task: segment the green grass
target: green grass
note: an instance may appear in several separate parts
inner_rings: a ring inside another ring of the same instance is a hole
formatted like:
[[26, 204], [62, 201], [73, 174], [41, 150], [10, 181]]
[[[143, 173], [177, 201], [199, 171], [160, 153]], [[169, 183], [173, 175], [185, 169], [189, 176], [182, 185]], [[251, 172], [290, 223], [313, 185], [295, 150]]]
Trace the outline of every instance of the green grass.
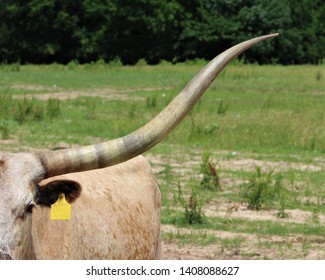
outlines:
[[[161, 67], [155, 66], [144, 66], [132, 67], [128, 66], [122, 67], [96, 66], [79, 65], [71, 69], [67, 66], [56, 65], [51, 65], [35, 66], [33, 65], [21, 66], [19, 72], [9, 72], [0, 70], [2, 77], [0, 85], [8, 89], [12, 85], [34, 85], [52, 88], [59, 88], [67, 90], [71, 89], [80, 90], [89, 90], [109, 87], [119, 89], [131, 88], [162, 87], [169, 86], [167, 87], [181, 86], [189, 76], [189, 72], [179, 69], [175, 69], [171, 66], [165, 66]], [[14, 91], [22, 93], [26, 92], [26, 88]], [[29, 92], [37, 92], [34, 90], [30, 89]]]
[[231, 248], [240, 246], [240, 245], [244, 240], [245, 239], [241, 237], [227, 238], [221, 238], [203, 231], [199, 234], [198, 234], [194, 232], [186, 233], [182, 233], [179, 231], [175, 233], [171, 232], [163, 234], [163, 240], [168, 243], [173, 243], [176, 239], [180, 246], [183, 246], [188, 244], [202, 246], [206, 246], [212, 244], [219, 244], [223, 246], [224, 247], [231, 247]]
[[[266, 66], [262, 67], [254, 65], [246, 66], [239, 65], [228, 67], [181, 125], [171, 134], [166, 143], [182, 146], [208, 147], [212, 149], [221, 149], [270, 154], [322, 154], [325, 150], [325, 108], [324, 80], [315, 78], [319, 72], [324, 72], [324, 66]], [[19, 128], [17, 132], [21, 140], [35, 146], [47, 144], [48, 140], [38, 136], [55, 131], [56, 140], [64, 138], [68, 134], [72, 142], [83, 144], [95, 137], [108, 139], [123, 135], [137, 128], [158, 113], [201, 67], [196, 65], [181, 64], [174, 66], [169, 65], [155, 66], [115, 67], [101, 66], [94, 67], [78, 66], [69, 71], [67, 67], [43, 66], [21, 66], [19, 72], [0, 72], [1, 76], [0, 91], [1, 95], [23, 94], [39, 94], [50, 91], [54, 85], [61, 91], [77, 90], [93, 92], [100, 88], [121, 89], [129, 89], [140, 88], [136, 92], [120, 93], [132, 97], [154, 98], [155, 106], [148, 106], [146, 100], [133, 100], [129, 102], [114, 100], [101, 100], [96, 108], [96, 118], [87, 114], [89, 107], [89, 99], [81, 98], [62, 102], [62, 116], [49, 126], [47, 130], [39, 131], [38, 135], [26, 137], [26, 130], [39, 128], [37, 123], [29, 123]], [[225, 114], [218, 114], [221, 99], [228, 106]], [[25, 85], [47, 87], [43, 90], [36, 90], [31, 87], [22, 88]], [[157, 91], [141, 91], [141, 88], [163, 88]], [[155, 151], [163, 149], [160, 144]]]
[[[166, 159], [162, 164], [162, 170], [156, 174], [162, 192], [162, 223], [194, 230], [189, 234], [181, 233], [165, 235], [163, 240], [183, 244], [197, 244], [201, 246], [217, 243], [224, 247], [241, 247], [243, 240], [219, 239], [214, 235], [203, 233], [209, 230], [224, 231], [262, 236], [281, 236], [302, 235], [307, 241], [301, 243], [301, 251], [307, 252], [318, 247], [317, 243], [309, 244], [309, 236], [324, 236], [325, 229], [320, 217], [325, 214], [325, 177], [324, 173], [325, 133], [325, 66], [269, 66], [245, 65], [234, 63], [225, 69], [183, 122], [161, 143], [147, 153], [154, 155], [164, 155]], [[57, 142], [65, 142], [70, 145], [85, 145], [122, 136], [137, 129], [152, 118], [171, 101], [171, 100], [202, 67], [201, 63], [185, 63], [174, 65], [166, 63], [156, 66], [140, 65], [127, 67], [98, 64], [85, 65], [71, 64], [64, 66], [58, 64], [37, 66], [33, 65], [0, 67], [0, 150], [11, 151], [24, 151], [30, 148], [53, 148]], [[316, 170], [306, 170], [294, 167], [274, 172], [281, 172], [284, 185], [289, 192], [286, 198], [285, 209], [305, 211], [310, 214], [304, 224], [289, 222], [285, 219], [255, 221], [242, 218], [204, 216], [200, 225], [189, 225], [184, 216], [184, 212], [177, 198], [177, 185], [181, 184], [184, 198], [189, 196], [193, 185], [200, 185], [200, 162], [190, 166], [187, 173], [177, 173], [182, 164], [188, 164], [196, 157], [201, 157], [207, 150], [216, 164], [221, 191], [202, 190], [202, 197], [208, 198], [203, 207], [213, 200], [217, 201], [216, 212], [223, 203], [241, 204], [240, 185], [254, 175], [254, 170], [228, 168], [219, 170], [218, 161], [238, 160], [247, 158], [264, 162], [313, 165], [321, 168]], [[67, 97], [76, 93], [92, 95], [70, 99], [46, 101], [28, 97], [46, 94], [62, 93]], [[261, 248], [278, 250], [277, 243], [263, 241]], [[231, 185], [221, 185], [225, 178], [239, 181]], [[248, 251], [243, 256], [250, 257], [255, 254]], [[180, 167], [175, 167], [174, 162], [180, 163]], [[284, 244], [280, 250], [287, 251]], [[273, 258], [264, 254], [262, 258]]]
[[[206, 218], [205, 223], [199, 224], [195, 224], [191, 225], [191, 229], [199, 229], [208, 230], [206, 229], [221, 231], [226, 231], [240, 233], [256, 234], [262, 236], [267, 235], [288, 236], [289, 234], [316, 235], [323, 236], [325, 228], [324, 226], [317, 223], [311, 224], [290, 223], [286, 222], [278, 221], [249, 221], [245, 219], [237, 218], [224, 218], [220, 217], [214, 218], [208, 217], [210, 218]], [[162, 224], [172, 224], [178, 227], [188, 227], [187, 221], [185, 220], [181, 211], [173, 210], [169, 209], [162, 213]]]

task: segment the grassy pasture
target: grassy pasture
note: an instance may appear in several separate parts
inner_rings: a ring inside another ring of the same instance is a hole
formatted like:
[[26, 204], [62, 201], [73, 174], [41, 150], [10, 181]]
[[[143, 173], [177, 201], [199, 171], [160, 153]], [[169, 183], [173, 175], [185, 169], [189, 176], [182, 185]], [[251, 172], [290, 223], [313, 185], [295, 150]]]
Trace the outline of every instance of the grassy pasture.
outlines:
[[[272, 259], [325, 259], [325, 66], [263, 66], [234, 63], [224, 70], [189, 115], [167, 139], [145, 154], [151, 163], [162, 191], [162, 231], [165, 258]], [[163, 63], [157, 66], [140, 65], [131, 67], [101, 64], [79, 65], [72, 63], [66, 66], [58, 65], [0, 66], [0, 150], [21, 151], [56, 147], [59, 142], [64, 142], [69, 146], [90, 144], [122, 136], [134, 130], [152, 118], [178, 93], [203, 65], [203, 61], [173, 65]], [[203, 223], [189, 225], [184, 216], [184, 209], [180, 203], [177, 190], [180, 184], [185, 198], [193, 197], [192, 186], [199, 186], [203, 176], [200, 169], [203, 153], [209, 153], [217, 169], [221, 191], [196, 190], [202, 206]], [[256, 175], [256, 165], [261, 168], [263, 175], [272, 173], [271, 182], [280, 174], [285, 194], [271, 204], [267, 204], [258, 211], [247, 208], [247, 203], [241, 194], [244, 185]], [[278, 214], [281, 209], [288, 215], [279, 219]]]

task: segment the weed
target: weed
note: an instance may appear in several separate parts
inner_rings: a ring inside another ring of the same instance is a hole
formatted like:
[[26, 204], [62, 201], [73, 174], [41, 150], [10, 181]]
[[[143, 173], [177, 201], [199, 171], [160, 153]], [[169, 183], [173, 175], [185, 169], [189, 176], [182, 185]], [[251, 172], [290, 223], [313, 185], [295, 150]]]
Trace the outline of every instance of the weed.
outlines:
[[0, 96], [0, 117], [2, 118], [6, 118], [10, 117], [11, 114], [10, 109], [13, 105], [14, 104], [13, 99], [11, 95], [7, 95], [3, 94], [1, 95]]
[[120, 58], [118, 57], [116, 57], [114, 58], [108, 62], [108, 66], [111, 67], [119, 67], [123, 66], [123, 64]]
[[49, 69], [51, 69], [55, 71], [60, 71], [64, 70], [64, 65], [60, 64], [56, 62], [53, 63], [48, 65]]
[[264, 103], [263, 103], [260, 111], [263, 112], [265, 110], [269, 109], [271, 105], [272, 99], [272, 95], [270, 95], [265, 99]]
[[19, 62], [10, 64], [4, 63], [0, 64], [0, 69], [4, 71], [5, 72], [19, 72], [20, 70], [20, 63]]
[[218, 125], [214, 123], [212, 124], [208, 124], [204, 126], [197, 124], [191, 112], [189, 116], [191, 124], [189, 136], [190, 141], [191, 140], [196, 139], [201, 136], [214, 136], [218, 128]]
[[317, 200], [317, 204], [312, 207], [312, 212], [311, 219], [314, 224], [319, 224], [320, 222], [320, 217], [319, 217], [321, 209], [322, 204], [321, 199], [321, 197], [318, 197]]
[[218, 115], [225, 114], [229, 106], [229, 104], [224, 105], [223, 102], [223, 101], [221, 98], [218, 105], [217, 113]]
[[27, 122], [34, 121], [41, 121], [45, 120], [47, 115], [51, 119], [58, 116], [60, 113], [60, 103], [58, 99], [50, 98], [47, 102], [46, 107], [44, 102], [40, 102], [34, 98], [30, 99], [26, 97], [22, 99], [14, 99], [9, 95], [0, 95], [0, 117], [9, 122], [4, 121], [0, 124], [0, 128], [2, 132], [2, 137], [5, 138], [9, 136], [9, 128], [8, 123], [13, 121], [21, 125]]
[[105, 60], [101, 58], [102, 59], [98, 59], [95, 63], [96, 66], [101, 66], [99, 67], [104, 66], [105, 66]]
[[243, 237], [239, 236], [232, 238], [220, 238], [220, 242], [223, 247], [230, 248], [239, 248], [245, 240]]
[[146, 104], [147, 108], [151, 109], [155, 109], [157, 106], [157, 96], [155, 95], [150, 95], [146, 97]]
[[24, 123], [30, 120], [33, 121], [39, 121], [43, 119], [44, 119], [44, 108], [37, 103], [35, 99], [36, 98], [29, 99], [25, 97], [22, 101], [18, 102], [16, 107], [14, 109], [14, 119], [20, 124]]
[[306, 257], [309, 253], [309, 248], [310, 246], [308, 241], [307, 238], [303, 238], [301, 245], [301, 248], [303, 256]]
[[172, 64], [173, 63], [166, 60], [161, 60], [159, 63], [160, 66], [171, 66]]
[[200, 172], [203, 176], [203, 178], [201, 182], [201, 188], [209, 190], [218, 191], [222, 190], [221, 189], [219, 178], [217, 171], [216, 163], [213, 162], [210, 158], [210, 153], [206, 152], [201, 156]]
[[143, 58], [142, 58], [138, 60], [136, 64], [136, 66], [146, 66], [148, 64], [146, 60]]
[[275, 202], [280, 202], [280, 216], [284, 217], [285, 215], [284, 211], [287, 199], [287, 191], [282, 183], [282, 178], [281, 173], [273, 177], [273, 170], [265, 172], [264, 173], [260, 167], [256, 166], [256, 171], [250, 178], [247, 184], [242, 185], [241, 190], [241, 195], [246, 201], [248, 205], [248, 209], [256, 210], [260, 210], [264, 208], [272, 208]]
[[318, 208], [314, 208], [312, 212], [312, 222], [316, 224], [319, 224], [320, 220], [319, 219], [319, 210]]
[[189, 244], [193, 244], [201, 246], [206, 246], [210, 244], [214, 244], [218, 242], [218, 238], [214, 235], [203, 232], [198, 233], [194, 232], [187, 233], [183, 233], [178, 230], [176, 233], [171, 232], [167, 233], [163, 233], [163, 240], [168, 243], [173, 243], [176, 241], [181, 246], [183, 246]]
[[1, 139], [5, 140], [10, 138], [10, 135], [9, 122], [5, 120], [1, 120], [0, 123], [0, 129], [1, 135]]
[[136, 103], [132, 103], [129, 109], [128, 113], [128, 117], [131, 118], [135, 117], [136, 115], [137, 110], [137, 106]]
[[312, 134], [309, 140], [308, 146], [307, 148], [312, 151], [316, 150], [317, 142], [317, 137], [314, 133], [313, 136]]
[[51, 119], [56, 117], [59, 116], [60, 112], [60, 102], [58, 98], [49, 98], [47, 102], [47, 114], [50, 118]]
[[178, 183], [178, 199], [180, 203], [185, 210], [185, 217], [186, 221], [190, 224], [199, 224], [203, 223], [203, 218], [204, 216], [202, 208], [204, 204], [202, 197], [200, 197], [199, 189], [196, 185], [192, 184], [191, 187], [191, 192], [188, 198], [186, 198], [183, 194], [180, 183]]
[[96, 111], [98, 103], [97, 99], [95, 98], [86, 98], [86, 102], [87, 114], [87, 119], [92, 120], [94, 120], [96, 116]]
[[70, 61], [67, 65], [67, 69], [70, 70], [74, 70], [79, 64], [78, 60], [72, 60], [74, 61]]
[[279, 203], [280, 207], [278, 213], [277, 212], [277, 217], [282, 218], [287, 218], [290, 216], [285, 211], [287, 203], [288, 197], [288, 190], [286, 188], [282, 187], [280, 187], [279, 194]]

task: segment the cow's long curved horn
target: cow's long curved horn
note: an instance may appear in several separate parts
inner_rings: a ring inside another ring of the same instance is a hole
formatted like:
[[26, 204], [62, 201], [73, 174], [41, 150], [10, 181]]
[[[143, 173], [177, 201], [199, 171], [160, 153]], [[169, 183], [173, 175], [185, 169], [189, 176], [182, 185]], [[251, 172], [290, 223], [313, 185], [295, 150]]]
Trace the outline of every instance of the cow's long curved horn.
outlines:
[[232, 59], [256, 44], [264, 40], [278, 36], [278, 34], [271, 34], [252, 39], [241, 43], [223, 52], [206, 65], [170, 103], [158, 115], [145, 125], [137, 130], [123, 137], [99, 144], [92, 145], [74, 149], [70, 149], [47, 152], [42, 152], [39, 156], [46, 172], [46, 177], [51, 177], [57, 175], [94, 169], [101, 168], [121, 163], [141, 154], [154, 146], [169, 134], [183, 119], [196, 103], [217, 76]]

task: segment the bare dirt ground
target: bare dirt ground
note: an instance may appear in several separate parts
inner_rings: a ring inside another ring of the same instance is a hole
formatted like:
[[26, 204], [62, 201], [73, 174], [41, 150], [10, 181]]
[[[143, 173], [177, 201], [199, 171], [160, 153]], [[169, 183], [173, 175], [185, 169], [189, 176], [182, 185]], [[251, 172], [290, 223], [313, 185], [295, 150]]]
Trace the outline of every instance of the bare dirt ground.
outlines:
[[31, 90], [38, 91], [40, 92], [36, 94], [14, 95], [15, 98], [35, 98], [41, 100], [47, 100], [51, 98], [62, 100], [73, 99], [83, 96], [95, 97], [99, 97], [110, 100], [143, 100], [146, 98], [139, 96], [134, 95], [130, 95], [127, 93], [142, 92], [148, 92], [164, 90], [171, 89], [167, 87], [163, 88], [128, 88], [124, 89], [104, 88], [97, 88], [90, 90], [79, 90], [77, 91], [73, 90], [67, 91], [56, 86], [51, 87], [47, 87], [36, 85], [14, 85], [10, 87], [14, 89]]
[[[269, 235], [251, 234], [229, 231], [221, 231], [201, 229], [178, 228], [173, 225], [162, 225], [162, 235], [168, 235], [175, 236], [184, 234], [190, 236], [200, 235], [207, 238], [213, 236], [216, 241], [208, 245], [197, 245], [194, 243], [188, 242], [184, 244], [180, 239], [174, 238], [163, 238], [163, 259], [209, 259], [325, 259], [325, 226], [324, 229], [324, 236], [291, 234], [286, 236]], [[313, 223], [313, 213], [299, 209], [289, 210], [285, 210], [289, 217], [282, 219], [277, 217], [278, 210], [262, 210], [258, 211], [248, 210], [246, 205], [242, 203], [231, 202], [221, 198], [215, 198], [203, 207], [204, 215], [208, 217], [219, 217], [229, 219], [239, 218], [249, 221], [270, 221], [279, 222], [283, 224], [309, 224]], [[229, 170], [242, 171], [254, 171], [257, 165], [264, 169], [271, 169], [275, 171], [282, 171], [294, 170], [314, 172], [318, 172], [324, 169], [324, 162], [322, 158], [314, 162], [309, 164], [297, 162], [278, 162], [258, 160], [251, 158], [240, 158], [236, 159], [224, 159], [218, 160], [218, 165], [221, 170], [225, 171]], [[172, 170], [180, 180], [188, 180], [193, 173], [193, 168], [199, 166], [201, 158], [200, 156], [182, 155], [154, 155], [148, 154], [146, 156], [152, 164], [154, 172], [158, 178], [158, 182], [163, 183], [162, 173], [166, 164], [170, 166]], [[232, 186], [241, 184], [244, 181], [234, 178], [227, 178], [227, 173], [223, 172], [220, 175], [224, 193], [227, 192]], [[317, 223], [325, 225], [325, 215], [317, 215]], [[325, 204], [325, 199], [317, 203]]]
[[[201, 260], [218, 259], [222, 260], [233, 259], [243, 260], [248, 259], [288, 259], [325, 260], [324, 246], [325, 242], [325, 237], [316, 236], [305, 238], [301, 236], [289, 236], [283, 237], [271, 236], [261, 236], [253, 234], [234, 233], [223, 231], [213, 231], [209, 230], [204, 232], [204, 234], [214, 235], [221, 240], [234, 240], [233, 244], [218, 242], [204, 246], [192, 245], [182, 245], [178, 243], [166, 242], [162, 242], [163, 254], [162, 259], [179, 260]], [[170, 225], [162, 225], [162, 232], [167, 232], [195, 234], [195, 230], [177, 229]], [[236, 239], [241, 242], [236, 243]], [[311, 245], [316, 244], [317, 246]]]

